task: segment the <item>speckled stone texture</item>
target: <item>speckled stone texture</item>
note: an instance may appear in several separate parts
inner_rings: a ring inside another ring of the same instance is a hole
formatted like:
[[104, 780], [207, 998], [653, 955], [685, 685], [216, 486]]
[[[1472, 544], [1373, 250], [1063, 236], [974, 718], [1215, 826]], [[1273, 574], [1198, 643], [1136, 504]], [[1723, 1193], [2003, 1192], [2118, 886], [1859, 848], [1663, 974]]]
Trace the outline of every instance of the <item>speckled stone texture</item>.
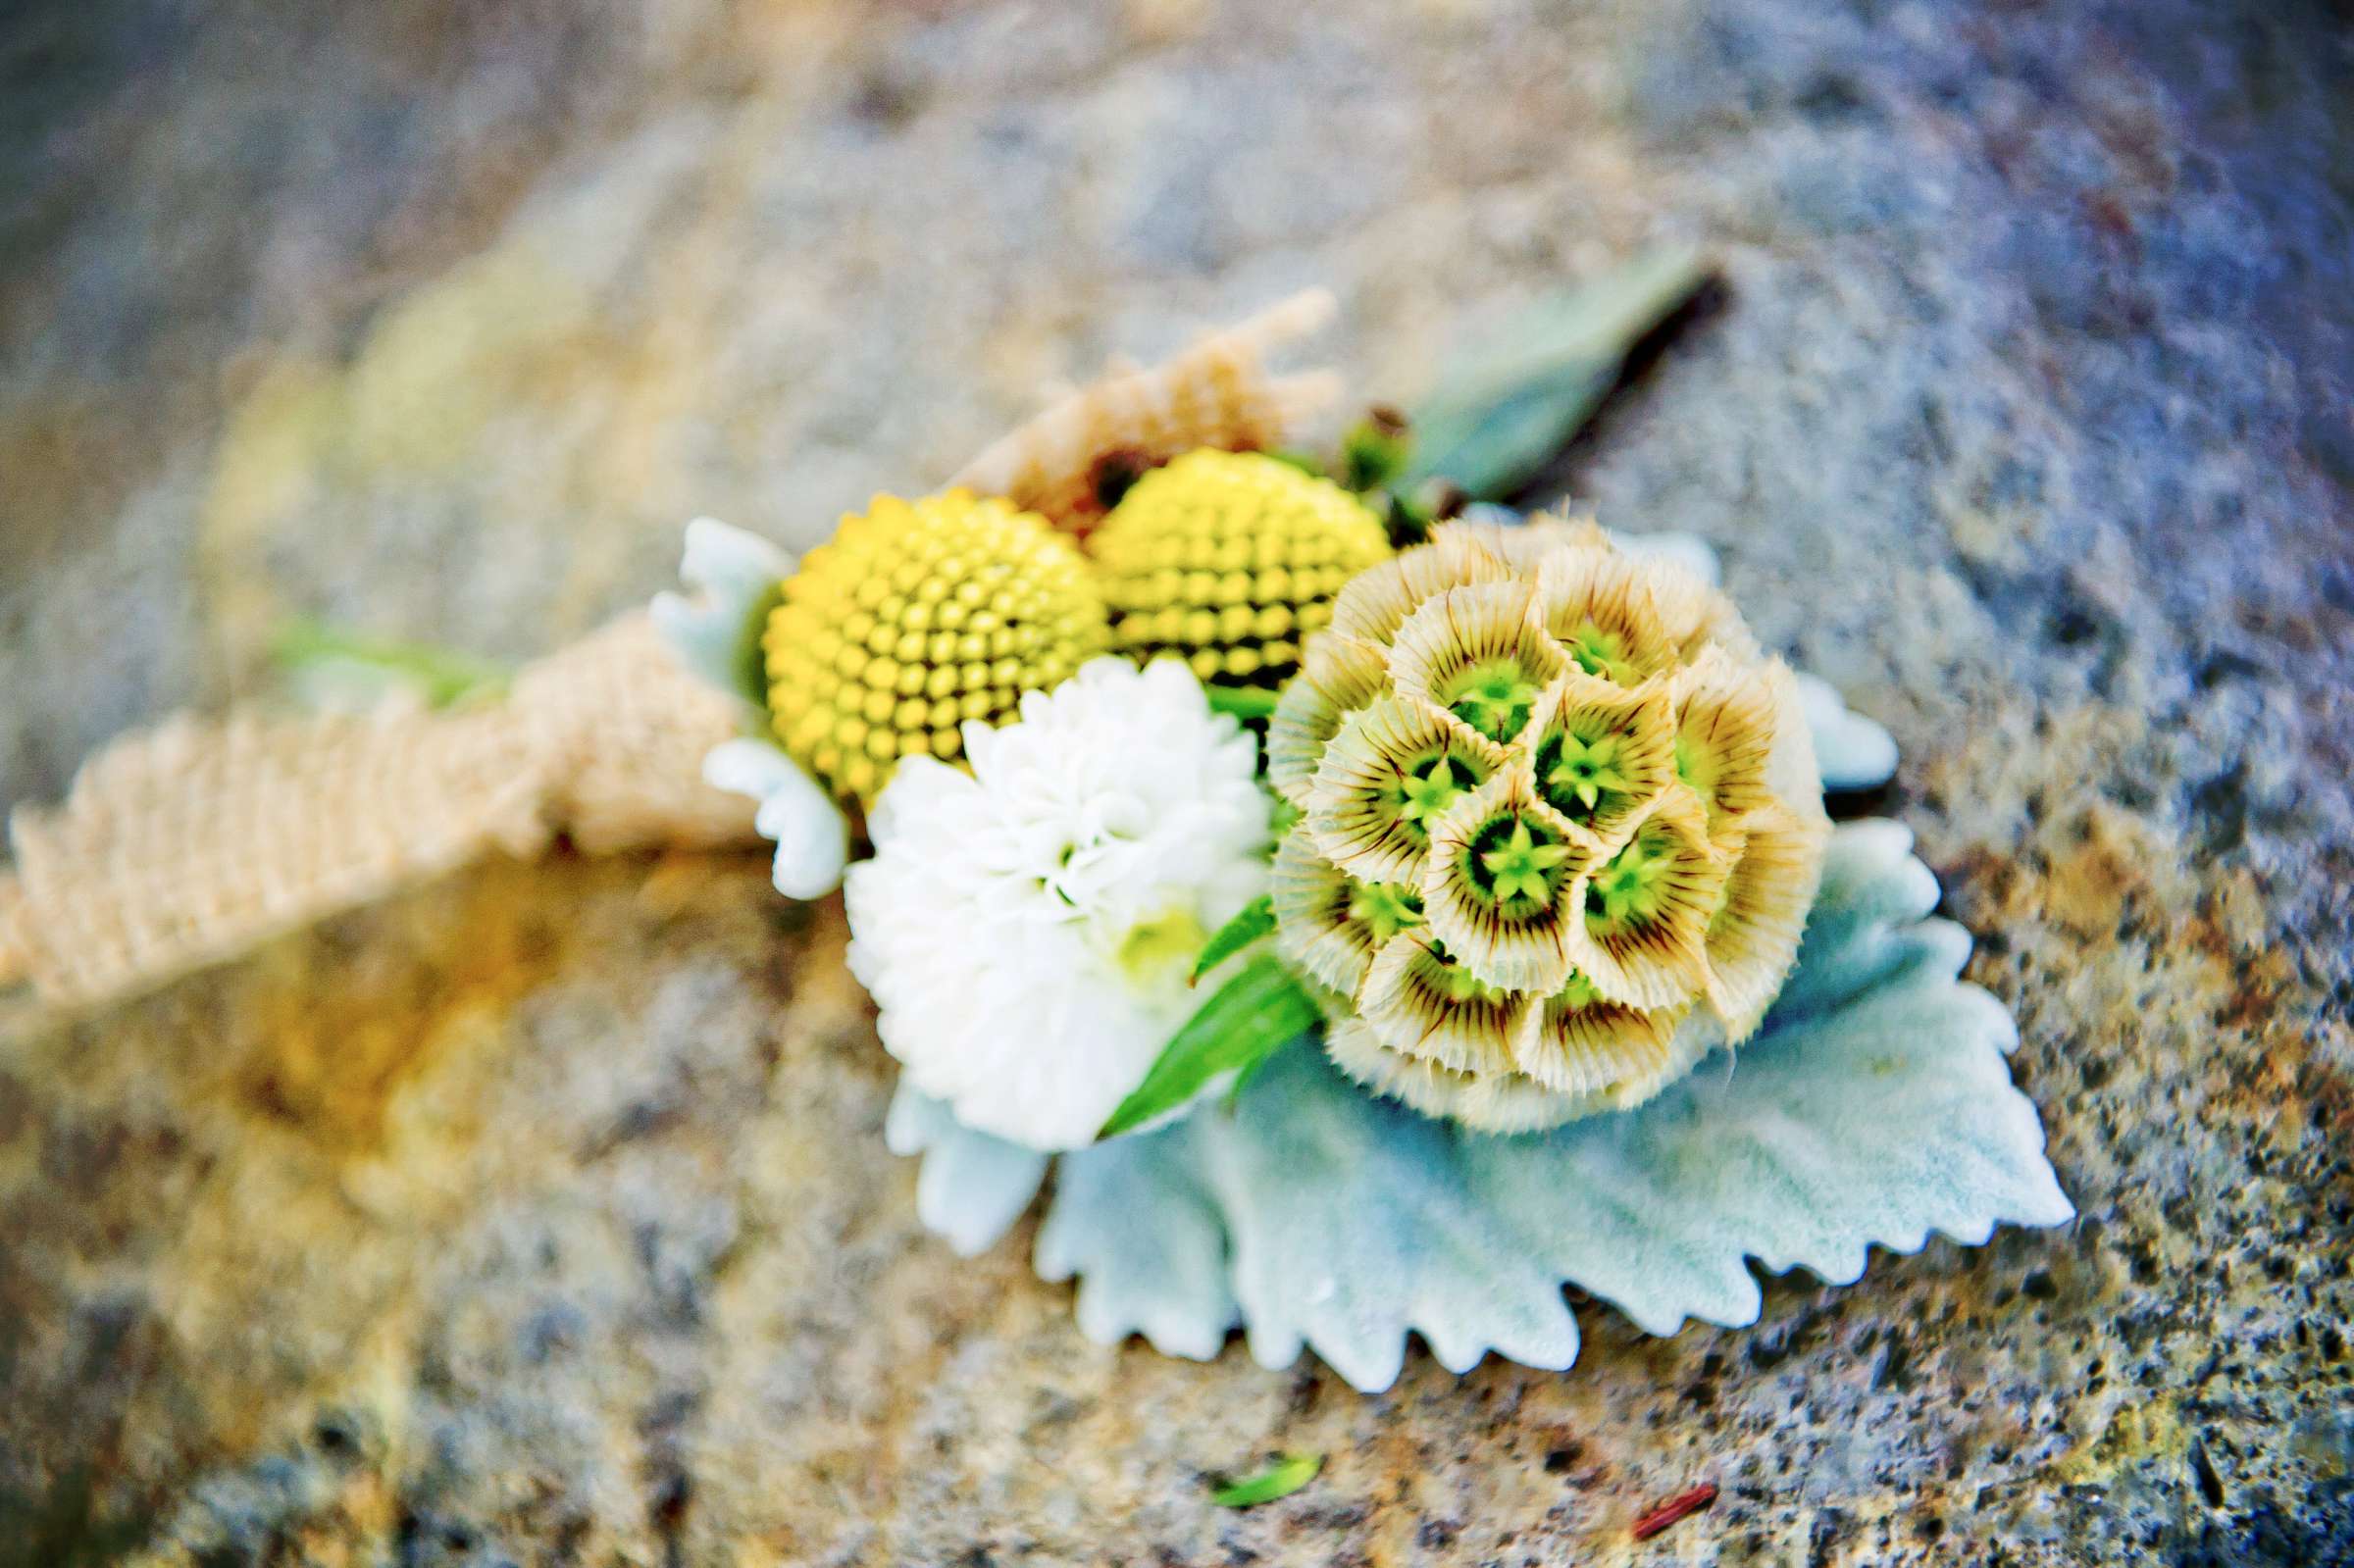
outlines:
[[[752, 856], [487, 866], [127, 1006], [0, 1038], [0, 1565], [297, 1564], [2320, 1564], [2354, 1561], [2354, 58], [2345, 22], [2310, 4], [1823, 5], [1802, 0], [910, 6], [403, 1], [337, 7], [36, 0], [0, 21], [0, 796], [48, 799], [97, 741], [173, 706], [256, 690], [271, 626], [293, 611], [510, 657], [542, 651], [663, 584], [693, 511], [805, 542], [875, 486], [927, 484], [1064, 380], [1316, 280], [1344, 296], [1339, 357], [1369, 390], [1407, 396], [1451, 332], [1658, 236], [1703, 241], [1726, 286], [1633, 380], [1551, 479], [1617, 522], [1705, 532], [1758, 631], [1897, 731], [1907, 760], [1882, 808], [1913, 826], [2025, 1036], [2018, 1064], [2083, 1219], [2066, 1230], [1880, 1259], [1853, 1290], [1775, 1281], [1759, 1327], [1647, 1340], [1598, 1307], [1574, 1371], [1445, 1373], [1417, 1350], [1394, 1391], [1362, 1398], [1310, 1362], [1284, 1373], [1090, 1345], [1015, 1240], [963, 1264], [914, 1225], [911, 1171], [878, 1137], [891, 1075], [842, 960], [840, 905], [784, 905]], [[1331, 1455], [1312, 1487], [1249, 1514], [1213, 1509], [1207, 1481], [1294, 1448]], [[1645, 1544], [1629, 1529], [1648, 1505], [1705, 1480], [1721, 1498]]]

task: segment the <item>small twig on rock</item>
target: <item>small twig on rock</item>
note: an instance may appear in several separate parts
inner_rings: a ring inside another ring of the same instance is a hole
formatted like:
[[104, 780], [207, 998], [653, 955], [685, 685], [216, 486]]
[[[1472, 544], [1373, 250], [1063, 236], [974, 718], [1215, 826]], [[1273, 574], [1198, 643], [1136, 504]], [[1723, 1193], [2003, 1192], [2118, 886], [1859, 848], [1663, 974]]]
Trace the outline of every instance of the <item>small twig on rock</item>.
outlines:
[[1638, 1542], [1650, 1539], [1688, 1515], [1709, 1508], [1716, 1498], [1718, 1490], [1714, 1483], [1705, 1483], [1666, 1501], [1640, 1517], [1632, 1526], [1632, 1538]]

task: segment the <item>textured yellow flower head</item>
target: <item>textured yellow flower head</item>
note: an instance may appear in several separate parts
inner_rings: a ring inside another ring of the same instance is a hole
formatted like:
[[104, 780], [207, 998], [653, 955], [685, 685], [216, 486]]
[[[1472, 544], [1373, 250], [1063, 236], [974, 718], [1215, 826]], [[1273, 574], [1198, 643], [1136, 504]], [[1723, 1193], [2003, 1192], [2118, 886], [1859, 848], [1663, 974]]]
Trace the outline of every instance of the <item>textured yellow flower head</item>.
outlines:
[[1203, 449], [1187, 454], [1140, 478], [1088, 540], [1112, 619], [1113, 648], [1139, 661], [1173, 652], [1204, 683], [1273, 688], [1297, 671], [1303, 638], [1326, 625], [1335, 595], [1353, 575], [1390, 556], [1384, 525], [1355, 496], [1338, 485], [1262, 454]]
[[1327, 1048], [1346, 1072], [1423, 1110], [1495, 1131], [1529, 1130], [1648, 1099], [1717, 1042], [1737, 1042], [1756, 1029], [1794, 958], [1828, 833], [1809, 734], [1786, 668], [1765, 658], [1729, 601], [1677, 565], [1619, 553], [1593, 525], [1540, 522], [1520, 529], [1457, 523], [1349, 582], [1272, 717], [1268, 742], [1270, 780], [1303, 813], [1279, 851], [1273, 882], [1279, 942], [1339, 1002]]
[[955, 490], [912, 502], [879, 495], [864, 514], [845, 515], [831, 540], [809, 553], [785, 582], [760, 637], [769, 710], [778, 738], [790, 755], [841, 800], [871, 804], [900, 757], [922, 754], [952, 762], [962, 756], [961, 723], [975, 720], [995, 726], [1014, 716], [1022, 692], [1054, 687], [1106, 646], [1107, 623], [1101, 598], [1080, 551], [1043, 520], [1004, 501]]

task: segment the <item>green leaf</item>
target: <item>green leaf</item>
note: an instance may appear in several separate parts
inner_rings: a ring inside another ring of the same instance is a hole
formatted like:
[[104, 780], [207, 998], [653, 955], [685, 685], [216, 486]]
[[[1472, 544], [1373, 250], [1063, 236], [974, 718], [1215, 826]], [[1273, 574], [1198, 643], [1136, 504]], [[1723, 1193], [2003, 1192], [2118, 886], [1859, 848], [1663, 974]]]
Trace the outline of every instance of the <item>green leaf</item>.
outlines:
[[1275, 924], [1271, 895], [1263, 894], [1254, 900], [1209, 937], [1189, 977], [1188, 986], [1195, 984], [1228, 958], [1271, 933]]
[[1450, 360], [1427, 401], [1412, 412], [1415, 446], [1397, 488], [1407, 491], [1432, 479], [1450, 480], [1476, 500], [1504, 499], [1515, 493], [1581, 429], [1614, 382], [1632, 346], [1690, 299], [1710, 275], [1697, 253], [1680, 248], [1654, 250], [1583, 287], [1545, 299], [1514, 316], [1494, 338]]
[[470, 697], [503, 688], [509, 673], [502, 667], [450, 649], [386, 639], [373, 639], [320, 622], [296, 621], [281, 628], [273, 641], [273, 659], [321, 706], [369, 705], [395, 691], [410, 691], [434, 707], [449, 706]]
[[1256, 956], [1205, 1001], [1171, 1039], [1139, 1087], [1116, 1108], [1098, 1136], [1100, 1139], [1116, 1137], [1189, 1103], [1208, 1083], [1225, 1072], [1250, 1070], [1273, 1051], [1315, 1027], [1322, 1015], [1315, 1001], [1270, 953]]
[[1412, 453], [1413, 437], [1410, 423], [1394, 410], [1382, 405], [1348, 430], [1342, 437], [1341, 478], [1348, 488], [1361, 493], [1384, 489], [1405, 471]]
[[1302, 1489], [1316, 1477], [1324, 1461], [1320, 1453], [1305, 1453], [1284, 1456], [1254, 1475], [1223, 1487], [1212, 1493], [1211, 1501], [1218, 1506], [1234, 1508], [1248, 1507], [1281, 1498]]
[[1268, 718], [1276, 708], [1279, 692], [1266, 687], [1210, 685], [1204, 688], [1212, 711], [1230, 715], [1247, 722]]

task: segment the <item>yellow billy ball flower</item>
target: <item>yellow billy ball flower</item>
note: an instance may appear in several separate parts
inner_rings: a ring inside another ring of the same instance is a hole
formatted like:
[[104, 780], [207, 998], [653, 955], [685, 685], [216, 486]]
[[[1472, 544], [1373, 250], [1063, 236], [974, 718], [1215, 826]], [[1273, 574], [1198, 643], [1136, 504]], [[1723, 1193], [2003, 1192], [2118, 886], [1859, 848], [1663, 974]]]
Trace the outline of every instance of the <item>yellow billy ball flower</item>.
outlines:
[[785, 749], [839, 798], [870, 806], [900, 757], [921, 754], [954, 762], [963, 755], [959, 726], [968, 719], [998, 725], [1013, 717], [1022, 692], [1054, 687], [1106, 646], [1107, 620], [1100, 592], [1079, 550], [1042, 519], [1001, 500], [956, 490], [911, 502], [878, 495], [865, 513], [845, 515], [831, 539], [807, 555], [768, 618], [761, 642], [772, 723]]
[[1352, 576], [1391, 555], [1384, 526], [1357, 498], [1340, 486], [1261, 454], [1203, 449], [1184, 455], [1140, 479], [1088, 540], [1112, 619], [1113, 649], [1140, 661], [1174, 652], [1206, 683], [1273, 688], [1297, 672], [1303, 639], [1328, 624], [1335, 596]]

